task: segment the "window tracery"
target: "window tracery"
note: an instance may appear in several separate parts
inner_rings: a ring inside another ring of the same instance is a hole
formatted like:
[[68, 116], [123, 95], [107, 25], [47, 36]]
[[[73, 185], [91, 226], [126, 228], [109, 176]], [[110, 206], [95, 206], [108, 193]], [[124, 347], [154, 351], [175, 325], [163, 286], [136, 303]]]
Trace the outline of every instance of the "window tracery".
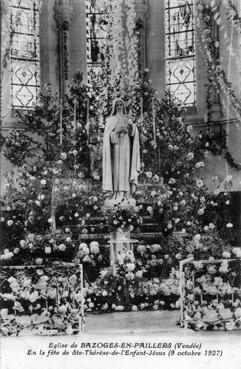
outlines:
[[194, 107], [196, 104], [196, 76], [195, 65], [196, 61], [195, 50], [195, 39], [194, 8], [193, 0], [166, 0], [165, 18], [166, 18], [165, 26], [166, 46], [166, 84], [172, 94], [176, 96], [186, 107]]
[[36, 101], [40, 86], [40, 78], [39, 74], [40, 62], [39, 39], [39, 6], [38, 1], [32, 0], [11, 0], [10, 6], [11, 42], [10, 58], [11, 64], [11, 87], [12, 109], [30, 109]]

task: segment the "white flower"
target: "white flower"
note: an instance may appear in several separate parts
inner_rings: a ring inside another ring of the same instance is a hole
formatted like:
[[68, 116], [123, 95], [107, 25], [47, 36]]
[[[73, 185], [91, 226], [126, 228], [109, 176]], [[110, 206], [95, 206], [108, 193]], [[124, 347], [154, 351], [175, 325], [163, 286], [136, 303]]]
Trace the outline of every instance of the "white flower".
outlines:
[[203, 265], [202, 261], [194, 261], [193, 264], [197, 270], [200, 269], [204, 268], [203, 267]]
[[172, 223], [170, 222], [168, 222], [167, 227], [168, 229], [172, 229]]
[[67, 310], [67, 306], [65, 305], [60, 305], [58, 309], [58, 312], [61, 314], [65, 314]]
[[215, 227], [216, 226], [212, 223], [209, 223], [209, 229], [213, 230]]
[[204, 231], [208, 231], [209, 229], [210, 228], [206, 225], [205, 227], [204, 225]]
[[191, 152], [190, 152], [187, 154], [187, 158], [189, 161], [193, 159], [194, 158], [194, 154]]
[[241, 318], [241, 307], [237, 308], [234, 312], [234, 316], [237, 318]]
[[40, 206], [41, 204], [42, 203], [38, 200], [35, 201], [35, 202], [37, 206]]
[[229, 268], [228, 270], [228, 264], [225, 262], [223, 262], [220, 267], [219, 270], [220, 273], [228, 273]]
[[175, 256], [177, 260], [181, 260], [182, 256], [180, 252], [175, 255]]
[[0, 314], [3, 319], [7, 317], [8, 313], [8, 309], [7, 308], [3, 308], [2, 310], [1, 308]]
[[235, 324], [234, 321], [228, 321], [230, 322], [226, 322], [225, 325], [225, 329], [228, 330], [233, 330], [235, 328]]
[[40, 182], [42, 186], [43, 184], [43, 186], [47, 184], [45, 183], [47, 183], [45, 179], [42, 179]]
[[151, 206], [148, 206], [147, 209], [148, 212], [151, 213], [152, 213], [153, 210]]
[[138, 253], [142, 254], [146, 251], [146, 247], [143, 245], [138, 245], [137, 250]]
[[232, 228], [233, 226], [233, 224], [231, 223], [227, 223], [226, 226], [228, 228]]
[[239, 258], [241, 257], [241, 248], [237, 247], [234, 247], [232, 250], [232, 252], [235, 254], [233, 255], [237, 255], [235, 256]]
[[23, 248], [23, 249], [27, 247], [27, 244], [25, 240], [21, 240], [20, 243], [21, 248]]
[[79, 251], [82, 251], [85, 255], [89, 255], [90, 251], [87, 245], [88, 244], [82, 243], [79, 245]]
[[148, 177], [149, 179], [152, 178], [152, 172], [146, 172], [147, 179]]
[[177, 181], [173, 178], [170, 178], [168, 182], [170, 184], [175, 184], [176, 182]]
[[95, 241], [92, 241], [90, 244], [90, 252], [93, 254], [98, 254], [100, 251], [99, 246], [99, 242]]
[[205, 167], [204, 162], [197, 162], [195, 165], [196, 168], [204, 167], [204, 165]]
[[220, 189], [216, 188], [218, 189], [215, 189], [214, 194], [216, 196], [218, 196], [220, 193]]
[[51, 247], [45, 247], [45, 252], [46, 254], [50, 254], [51, 252]]
[[187, 127], [187, 131], [190, 133], [193, 129], [193, 126], [192, 125], [188, 125]]
[[67, 158], [67, 154], [64, 152], [62, 152], [61, 155], [61, 159], [66, 160]]
[[67, 237], [66, 240], [66, 242], [70, 243], [72, 241], [71, 238], [72, 237]]
[[12, 226], [10, 225], [14, 224], [13, 220], [8, 220], [7, 223], [8, 226]]
[[47, 295], [49, 298], [54, 299], [56, 296], [56, 292], [57, 294], [56, 288], [50, 288], [47, 293]]
[[230, 258], [231, 256], [230, 252], [226, 251], [224, 251], [222, 255], [224, 258]]
[[93, 174], [93, 176], [92, 176], [95, 181], [96, 179], [96, 181], [100, 179], [100, 176], [97, 174]]
[[52, 218], [49, 218], [48, 221], [48, 223], [52, 224], [54, 221]]
[[77, 150], [73, 150], [73, 155], [76, 156], [77, 156], [78, 153]]
[[197, 179], [199, 180], [196, 180], [196, 184], [198, 188], [199, 188], [203, 187], [204, 184], [202, 180], [201, 179]]
[[135, 268], [135, 264], [133, 263], [127, 263], [126, 266], [126, 268], [128, 272], [132, 272]]
[[41, 265], [43, 261], [43, 259], [41, 258], [37, 258], [35, 261], [35, 262], [37, 265]]
[[35, 302], [38, 298], [39, 296], [37, 291], [36, 290], [30, 294], [29, 299], [30, 302]]
[[201, 207], [198, 211], [198, 215], [203, 215], [204, 213], [204, 209], [202, 208]]
[[153, 244], [151, 247], [151, 252], [155, 253], [156, 252], [161, 251], [161, 246], [158, 244]]
[[58, 248], [60, 251], [65, 251], [66, 249], [65, 243], [64, 245], [63, 243], [59, 245]]

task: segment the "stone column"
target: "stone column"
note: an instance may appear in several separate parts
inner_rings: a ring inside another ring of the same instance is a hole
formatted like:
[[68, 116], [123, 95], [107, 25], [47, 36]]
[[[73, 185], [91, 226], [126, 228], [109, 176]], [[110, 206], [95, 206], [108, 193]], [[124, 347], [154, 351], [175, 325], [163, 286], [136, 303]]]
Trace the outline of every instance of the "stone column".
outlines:
[[71, 22], [73, 14], [73, 7], [72, 0], [55, 0], [55, 18], [57, 22], [58, 36], [58, 45], [59, 67], [59, 94], [60, 98], [64, 98], [65, 93], [68, 85], [69, 77], [69, 29]]
[[[214, 76], [215, 83], [216, 84], [211, 87], [211, 100], [209, 108], [209, 118], [210, 122], [219, 122], [223, 116], [222, 111], [220, 93], [220, 88], [219, 83], [215, 77]], [[219, 27], [214, 19], [212, 19], [212, 27], [211, 29], [213, 37], [214, 42], [220, 43], [219, 42]], [[214, 47], [212, 53], [212, 59], [216, 67], [220, 62], [219, 57], [220, 59], [219, 45], [218, 47]], [[213, 17], [214, 16], [210, 14], [210, 16], [212, 16]]]
[[136, 3], [136, 8], [135, 6], [136, 12], [136, 28], [138, 33], [139, 31], [139, 37], [140, 46], [139, 44], [140, 49], [138, 51], [140, 63], [139, 68], [140, 74], [142, 78], [144, 71], [146, 67], [146, 30], [148, 14], [148, 6], [147, 1], [144, 0], [140, 3]]

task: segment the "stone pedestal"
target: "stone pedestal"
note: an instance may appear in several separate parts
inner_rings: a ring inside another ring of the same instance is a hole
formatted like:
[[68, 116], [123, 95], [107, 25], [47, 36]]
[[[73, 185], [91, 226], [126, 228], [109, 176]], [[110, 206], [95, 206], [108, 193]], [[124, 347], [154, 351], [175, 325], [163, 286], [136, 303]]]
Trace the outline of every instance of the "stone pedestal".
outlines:
[[117, 270], [116, 267], [116, 263], [118, 259], [118, 256], [123, 249], [126, 251], [132, 251], [133, 253], [133, 247], [135, 243], [138, 243], [138, 240], [130, 238], [130, 229], [129, 227], [124, 229], [120, 228], [116, 231], [110, 233], [110, 242], [109, 240], [110, 246], [110, 264], [112, 268], [113, 272], [113, 275], [116, 275]]
[[[114, 231], [110, 232], [110, 264], [112, 268], [114, 276], [116, 273], [116, 264], [120, 251], [124, 249], [127, 251], [133, 251], [133, 244], [139, 241], [130, 239], [130, 227], [122, 228], [121, 227]], [[127, 209], [132, 209], [136, 207], [136, 200], [130, 196], [126, 198], [124, 197], [122, 192], [114, 194], [112, 197], [106, 199], [102, 208], [103, 215], [107, 212], [115, 212], [118, 208]]]
[[116, 205], [117, 206], [123, 208], [132, 208], [136, 206], [136, 201], [135, 199], [130, 197], [131, 198], [126, 199], [114, 198], [109, 198], [105, 200], [104, 205], [102, 209], [104, 211], [114, 209]]

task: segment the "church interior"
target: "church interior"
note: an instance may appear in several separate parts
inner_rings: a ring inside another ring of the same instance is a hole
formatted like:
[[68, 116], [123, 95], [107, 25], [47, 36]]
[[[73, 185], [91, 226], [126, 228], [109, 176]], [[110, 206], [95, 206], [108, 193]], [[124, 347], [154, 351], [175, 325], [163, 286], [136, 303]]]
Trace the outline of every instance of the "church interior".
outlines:
[[[0, 141], [1, 149], [0, 164], [1, 186], [0, 233], [1, 335], [35, 334], [42, 335], [76, 334], [89, 325], [93, 331], [112, 314], [115, 327], [127, 326], [139, 313], [156, 323], [159, 316], [174, 329], [237, 331], [241, 325], [241, 4], [238, 0], [1, 0], [1, 38]], [[147, 329], [146, 318], [135, 319]], [[128, 314], [127, 324], [123, 323], [125, 316], [120, 312]]]

